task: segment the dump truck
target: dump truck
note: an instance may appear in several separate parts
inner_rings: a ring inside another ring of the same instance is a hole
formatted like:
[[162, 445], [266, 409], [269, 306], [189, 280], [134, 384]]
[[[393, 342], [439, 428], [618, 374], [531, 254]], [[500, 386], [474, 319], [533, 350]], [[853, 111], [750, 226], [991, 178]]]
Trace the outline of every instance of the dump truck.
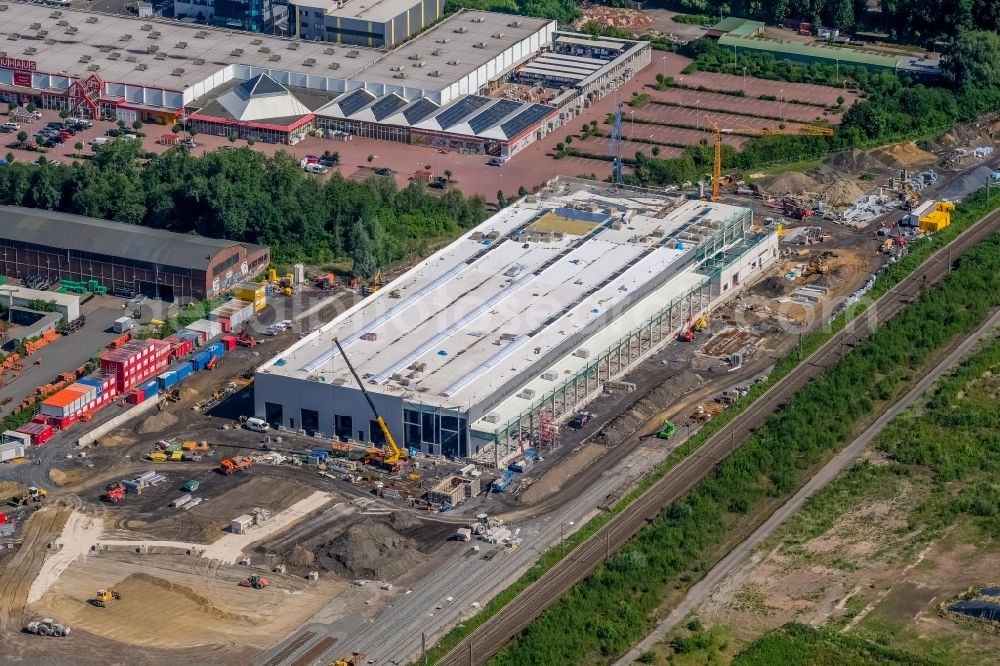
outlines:
[[252, 466], [253, 460], [249, 457], [237, 457], [230, 459], [225, 459], [220, 462], [220, 471], [225, 474], [228, 475], [247, 469]]
[[24, 628], [25, 632], [37, 635], [45, 636], [64, 637], [70, 634], [71, 630], [69, 626], [57, 622], [51, 618], [38, 619], [27, 623]]

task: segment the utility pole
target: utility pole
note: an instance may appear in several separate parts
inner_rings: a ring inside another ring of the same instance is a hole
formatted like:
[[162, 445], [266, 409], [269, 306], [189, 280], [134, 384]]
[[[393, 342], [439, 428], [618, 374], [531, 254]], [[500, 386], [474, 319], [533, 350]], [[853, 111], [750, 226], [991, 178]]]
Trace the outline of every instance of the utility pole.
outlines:
[[473, 644], [471, 639], [470, 638], [469, 651], [469, 666], [474, 666], [473, 651]]
[[422, 633], [421, 638], [422, 659], [424, 666], [427, 666], [428, 662], [426, 648], [426, 633]]

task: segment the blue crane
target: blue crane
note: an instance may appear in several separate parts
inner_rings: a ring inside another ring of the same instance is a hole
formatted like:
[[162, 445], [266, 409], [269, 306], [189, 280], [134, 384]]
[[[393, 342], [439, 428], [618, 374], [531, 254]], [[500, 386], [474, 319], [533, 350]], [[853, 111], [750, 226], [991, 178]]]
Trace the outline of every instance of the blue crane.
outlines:
[[609, 155], [613, 156], [613, 184], [622, 184], [622, 168], [621, 145], [620, 134], [622, 118], [622, 103], [620, 98], [616, 98], [616, 109], [613, 127], [608, 148]]

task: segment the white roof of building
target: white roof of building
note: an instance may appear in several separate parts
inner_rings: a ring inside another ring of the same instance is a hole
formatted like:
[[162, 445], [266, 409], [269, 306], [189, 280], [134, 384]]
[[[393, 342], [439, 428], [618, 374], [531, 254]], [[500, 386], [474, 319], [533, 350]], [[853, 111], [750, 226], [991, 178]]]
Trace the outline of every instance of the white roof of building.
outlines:
[[[259, 371], [346, 385], [354, 382], [331, 342], [337, 336], [371, 391], [407, 395], [410, 401], [466, 409], [501, 388], [573, 333], [600, 318], [612, 308], [632, 302], [638, 294], [667, 279], [678, 280], [671, 289], [678, 289], [695, 278], [678, 278], [691, 263], [692, 244], [677, 242], [696, 226], [706, 228], [743, 212], [738, 207], [648, 194], [613, 196], [601, 185], [583, 185], [576, 180], [570, 190], [532, 202], [532, 197], [502, 211], [475, 229], [480, 234], [495, 234], [496, 240], [485, 243], [469, 232], [263, 366]], [[618, 336], [625, 329], [612, 325]]]
[[289, 0], [291, 5], [307, 8], [323, 10], [326, 15], [378, 22], [388, 21], [418, 5], [420, 0]]
[[[12, 2], [0, 16], [0, 56], [35, 61], [38, 71], [83, 79], [96, 72], [103, 80], [180, 91], [210, 78], [228, 65], [239, 64], [270, 71], [286, 71], [377, 84], [398, 85], [425, 90], [443, 90], [520, 41], [555, 22], [479, 11], [460, 11], [390, 53], [365, 47], [273, 37], [257, 33], [217, 28], [164, 19], [144, 19]], [[425, 67], [415, 67], [414, 53], [424, 59]], [[399, 79], [395, 67], [402, 65], [407, 78]], [[447, 38], [445, 46], [436, 42]]]
[[219, 96], [217, 101], [236, 119], [242, 121], [252, 121], [277, 118], [285, 118], [309, 115], [310, 111], [285, 88], [266, 75], [261, 74], [241, 84]]

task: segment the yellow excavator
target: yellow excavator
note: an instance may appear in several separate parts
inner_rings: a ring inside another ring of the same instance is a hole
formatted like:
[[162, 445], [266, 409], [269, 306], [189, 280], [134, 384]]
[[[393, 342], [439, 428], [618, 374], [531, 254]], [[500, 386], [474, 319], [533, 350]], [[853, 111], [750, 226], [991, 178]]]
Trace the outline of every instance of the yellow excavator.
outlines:
[[397, 446], [389, 430], [366, 389], [362, 380], [348, 358], [344, 349], [340, 343], [338, 338], [334, 337], [333, 341], [343, 358], [347, 366], [363, 394], [386, 441], [386, 450], [372, 448], [367, 451], [365, 463], [393, 472], [397, 471], [400, 465], [406, 463], [408, 453]]
[[708, 322], [707, 314], [702, 314], [693, 322], [692, 327], [695, 332], [699, 332], [707, 326]]
[[364, 286], [363, 291], [365, 295], [372, 295], [381, 289], [383, 284], [382, 281], [382, 274], [379, 270], [370, 283]]
[[352, 655], [343, 659], [338, 659], [330, 662], [329, 666], [359, 666], [361, 665], [365, 655], [363, 653], [353, 652]]
[[112, 588], [108, 588], [99, 590], [98, 591], [94, 599], [90, 602], [95, 606], [103, 608], [107, 606], [109, 601], [121, 599], [121, 594]]

